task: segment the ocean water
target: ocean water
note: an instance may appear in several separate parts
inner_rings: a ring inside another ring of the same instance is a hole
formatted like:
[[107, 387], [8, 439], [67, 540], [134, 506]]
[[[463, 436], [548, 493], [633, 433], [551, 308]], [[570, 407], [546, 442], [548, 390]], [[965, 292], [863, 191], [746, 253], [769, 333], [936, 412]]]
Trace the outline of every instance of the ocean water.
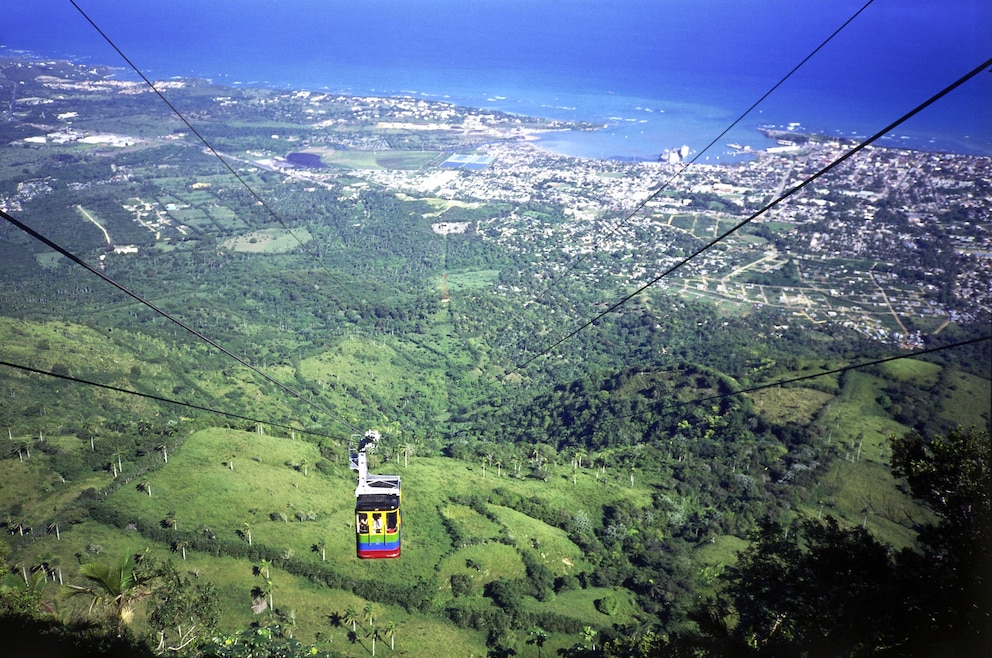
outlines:
[[[866, 4], [864, 0], [371, 0], [142, 0], [75, 0], [77, 4], [135, 65], [152, 78], [202, 76], [224, 84], [324, 90], [354, 94], [409, 95], [529, 115], [594, 122], [601, 130], [549, 134], [539, 143], [550, 150], [581, 157], [655, 159], [665, 150], [686, 145], [698, 153], [834, 31]], [[728, 157], [727, 143], [768, 146], [756, 126], [798, 123], [803, 130], [847, 136], [872, 135], [992, 56], [992, 3], [983, 0], [874, 0], [832, 41], [701, 157], [713, 161]], [[26, 50], [36, 55], [126, 67], [120, 56], [69, 0], [7, 0], [0, 24], [0, 55]], [[888, 135], [885, 144], [992, 156], [992, 74], [982, 74]], [[134, 77], [125, 67], [120, 77]]]

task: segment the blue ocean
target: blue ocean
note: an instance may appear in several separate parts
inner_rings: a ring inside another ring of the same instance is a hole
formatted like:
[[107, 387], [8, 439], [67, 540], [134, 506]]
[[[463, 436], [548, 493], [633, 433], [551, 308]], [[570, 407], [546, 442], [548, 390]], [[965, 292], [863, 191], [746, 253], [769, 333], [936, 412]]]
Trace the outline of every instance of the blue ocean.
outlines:
[[[522, 114], [597, 123], [601, 130], [551, 133], [539, 145], [558, 153], [593, 158], [656, 159], [665, 150], [687, 145], [702, 158], [712, 162], [731, 157], [727, 144], [769, 146], [757, 126], [798, 124], [799, 130], [852, 137], [873, 135], [992, 56], [992, 4], [984, 0], [616, 0], [174, 0], [75, 0], [30, 0], [7, 0], [0, 24], [0, 56], [20, 53], [121, 67], [120, 78], [135, 77], [101, 31], [144, 73], [154, 79], [199, 75], [223, 84], [326, 90], [343, 93], [414, 96]], [[992, 156], [992, 74], [984, 72], [887, 135], [882, 144]], [[854, 19], [748, 115], [722, 135], [740, 116], [854, 15]]]

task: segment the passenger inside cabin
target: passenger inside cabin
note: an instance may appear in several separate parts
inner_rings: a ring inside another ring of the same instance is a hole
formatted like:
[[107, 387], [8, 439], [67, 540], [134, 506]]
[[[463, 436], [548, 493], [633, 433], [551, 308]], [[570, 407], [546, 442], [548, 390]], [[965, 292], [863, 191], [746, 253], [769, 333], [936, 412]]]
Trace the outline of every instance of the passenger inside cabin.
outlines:
[[362, 514], [358, 514], [358, 532], [361, 534], [367, 534], [369, 531], [369, 529], [366, 515]]
[[377, 534], [382, 532], [382, 525], [381, 514], [377, 513], [372, 515], [373, 517], [373, 532]]
[[397, 515], [394, 511], [386, 515], [387, 523], [387, 532], [392, 533], [396, 532], [397, 524]]

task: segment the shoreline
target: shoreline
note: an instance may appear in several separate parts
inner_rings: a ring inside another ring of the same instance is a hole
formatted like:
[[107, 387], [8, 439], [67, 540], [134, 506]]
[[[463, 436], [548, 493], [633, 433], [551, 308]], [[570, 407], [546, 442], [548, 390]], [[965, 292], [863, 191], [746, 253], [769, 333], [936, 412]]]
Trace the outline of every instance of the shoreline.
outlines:
[[[564, 118], [493, 107], [491, 102], [496, 98], [505, 101], [508, 97], [482, 94], [475, 98], [462, 98], [459, 94], [434, 93], [412, 89], [359, 92], [352, 88], [309, 85], [256, 80], [249, 81], [218, 81], [218, 77], [230, 78], [230, 74], [206, 75], [191, 74], [183, 76], [167, 76], [152, 82], [159, 83], [204, 81], [218, 87], [242, 90], [263, 89], [278, 91], [307, 91], [333, 94], [353, 98], [414, 99], [430, 103], [444, 103], [454, 107], [564, 124], [562, 128], [528, 129], [520, 139], [554, 155], [584, 159], [639, 163], [664, 162], [668, 154], [694, 139], [667, 139], [663, 132], [654, 127], [654, 132], [635, 143], [654, 143], [659, 147], [657, 151], [646, 154], [639, 148], [630, 146], [634, 141], [623, 142], [631, 136], [624, 133], [635, 119], [613, 116], [606, 122], [577, 118]], [[757, 124], [749, 128], [738, 128], [737, 136], [725, 135], [720, 140], [740, 140], [741, 144], [714, 143], [703, 164], [723, 164], [744, 162], [777, 145], [748, 143], [760, 135], [766, 140], [833, 141], [844, 143], [858, 143], [870, 136], [856, 131], [840, 134], [802, 127], [794, 129], [798, 124]], [[94, 64], [87, 61], [89, 57], [45, 57], [29, 51], [12, 49], [5, 46], [0, 49], [0, 60], [21, 61], [35, 63], [62, 63], [100, 71], [105, 79], [126, 82], [143, 82], [130, 68], [105, 64]], [[992, 145], [967, 148], [950, 144], [921, 144], [922, 137], [889, 134], [872, 143], [874, 147], [930, 153], [943, 153], [973, 157], [992, 157]], [[570, 144], [557, 146], [545, 137], [548, 133], [571, 136]], [[612, 131], [616, 136], [613, 140], [599, 139], [610, 146], [592, 144], [598, 136], [607, 135]], [[583, 134], [591, 136], [588, 144], [570, 148], [582, 139]], [[692, 148], [691, 153], [696, 154], [699, 150]], [[721, 148], [731, 149], [716, 153]]]

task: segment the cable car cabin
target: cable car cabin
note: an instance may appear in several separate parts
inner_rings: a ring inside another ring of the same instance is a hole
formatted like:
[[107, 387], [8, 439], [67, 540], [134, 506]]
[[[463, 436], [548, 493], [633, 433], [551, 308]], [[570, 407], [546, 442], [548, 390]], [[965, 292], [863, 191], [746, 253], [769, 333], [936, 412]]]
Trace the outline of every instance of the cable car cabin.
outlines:
[[[401, 556], [401, 523], [399, 478], [394, 476], [382, 476], [395, 480], [395, 491], [384, 493], [365, 493], [356, 495], [356, 513], [357, 555], [361, 558], [393, 558]], [[369, 476], [370, 480], [377, 476]], [[375, 485], [370, 483], [370, 488]]]
[[399, 557], [401, 550], [400, 478], [396, 476], [384, 476], [368, 475], [364, 491], [356, 491], [356, 521], [357, 555], [361, 558], [392, 558]]
[[398, 475], [376, 475], [368, 474], [366, 450], [373, 449], [379, 438], [378, 432], [368, 431], [356, 451], [351, 454], [351, 468], [358, 472], [358, 481], [355, 493], [356, 499], [356, 536], [357, 554], [359, 558], [395, 558], [400, 556], [401, 548], [401, 481]]

